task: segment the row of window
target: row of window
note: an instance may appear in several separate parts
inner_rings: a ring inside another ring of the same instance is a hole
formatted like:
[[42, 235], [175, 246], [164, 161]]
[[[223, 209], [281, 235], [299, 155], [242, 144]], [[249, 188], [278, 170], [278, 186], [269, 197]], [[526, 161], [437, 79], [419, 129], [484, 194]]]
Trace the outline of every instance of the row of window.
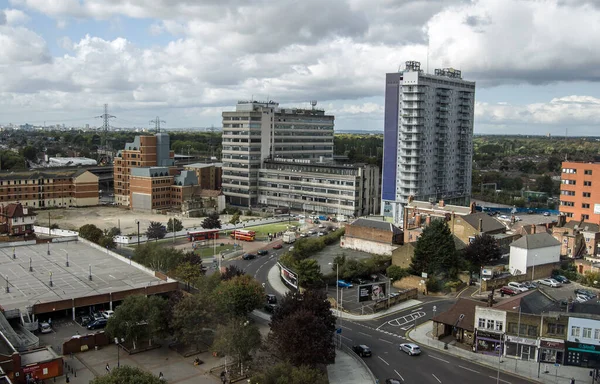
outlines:
[[479, 318], [478, 321], [478, 328], [481, 329], [486, 329], [496, 331], [503, 331], [503, 321], [496, 320], [496, 321], [491, 319]]
[[[564, 179], [562, 179], [561, 182], [562, 184], [571, 185], [576, 185], [576, 180]], [[592, 186], [592, 181], [584, 181], [583, 184], [585, 186]]]
[[598, 340], [600, 340], [600, 329], [594, 329], [586, 327], [572, 326], [571, 329], [571, 336], [574, 337], [580, 337], [585, 338], [592, 339], [592, 333], [593, 335], [593, 339]]
[[[562, 171], [562, 173], [572, 174], [576, 174], [577, 173], [577, 169], [569, 168], [563, 168]], [[584, 175], [592, 175], [592, 170], [584, 170]]]
[[[574, 207], [575, 205], [575, 203], [574, 202], [566, 201], [561, 201], [560, 204], [561, 206]], [[582, 209], [590, 209], [590, 204], [588, 203], [582, 203], [581, 206]]]
[[[565, 196], [575, 196], [577, 192], [573, 191], [565, 190], [561, 190], [560, 193]], [[591, 196], [591, 192], [582, 192], [582, 196], [585, 198], [590, 198]]]
[[[37, 179], [35, 180], [4, 180], [0, 181], [0, 186], [7, 185], [35, 185], [47, 183], [54, 183], [55, 179]], [[56, 179], [56, 182], [62, 182], [64, 183], [71, 182], [74, 180], [71, 178], [67, 179]]]

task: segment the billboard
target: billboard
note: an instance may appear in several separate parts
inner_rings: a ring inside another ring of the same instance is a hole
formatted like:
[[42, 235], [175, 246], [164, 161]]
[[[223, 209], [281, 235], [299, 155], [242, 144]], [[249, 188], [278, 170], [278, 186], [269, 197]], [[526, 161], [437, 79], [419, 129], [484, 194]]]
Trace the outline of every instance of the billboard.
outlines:
[[358, 287], [358, 302], [370, 301], [374, 301], [386, 298], [386, 283], [372, 283], [374, 284], [362, 285]]
[[295, 273], [289, 269], [288, 269], [281, 264], [278, 263], [278, 264], [280, 268], [280, 277], [290, 286], [296, 289], [298, 289], [298, 284], [297, 277], [296, 273]]
[[600, 214], [600, 204], [594, 204], [594, 214]]

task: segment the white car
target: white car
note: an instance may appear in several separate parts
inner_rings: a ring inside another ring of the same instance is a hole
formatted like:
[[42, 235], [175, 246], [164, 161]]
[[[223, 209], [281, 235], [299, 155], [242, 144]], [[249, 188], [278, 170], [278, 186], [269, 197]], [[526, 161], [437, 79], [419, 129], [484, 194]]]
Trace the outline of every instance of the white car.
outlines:
[[521, 292], [525, 292], [529, 290], [526, 286], [520, 283], [516, 282], [510, 282], [506, 285], [517, 290]]
[[538, 284], [539, 282], [540, 284], [552, 287], [561, 287], [561, 285], [559, 282], [554, 279], [550, 278], [548, 278], [544, 279], [538, 280]]
[[44, 334], [53, 332], [52, 331], [52, 329], [49, 323], [45, 322], [43, 322], [39, 324], [39, 329], [40, 333]]
[[515, 222], [522, 221], [522, 218], [518, 216], [515, 216]]
[[411, 343], [404, 343], [399, 345], [399, 350], [404, 352], [411, 356], [421, 354], [421, 351], [419, 346], [415, 344]]
[[505, 220], [510, 220], [510, 218], [506, 215], [502, 215], [498, 217], [500, 218], [498, 219]]
[[114, 311], [110, 310], [109, 310], [102, 312], [102, 316], [107, 319], [112, 318], [110, 317], [114, 316]]

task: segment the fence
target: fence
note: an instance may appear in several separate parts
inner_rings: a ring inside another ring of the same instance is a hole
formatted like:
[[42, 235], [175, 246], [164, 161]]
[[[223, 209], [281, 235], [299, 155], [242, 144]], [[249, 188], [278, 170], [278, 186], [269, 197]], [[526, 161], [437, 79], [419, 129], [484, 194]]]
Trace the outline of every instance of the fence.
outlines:
[[62, 354], [65, 355], [72, 353], [83, 352], [98, 347], [105, 346], [109, 344], [109, 339], [105, 333], [102, 330], [101, 332], [73, 337], [67, 341], [64, 342], [62, 346]]
[[362, 366], [365, 371], [368, 372], [369, 376], [369, 381], [372, 383], [378, 383], [378, 381], [363, 359], [356, 355], [352, 349], [342, 344], [340, 346], [341, 351], [342, 351], [352, 357], [358, 364]]

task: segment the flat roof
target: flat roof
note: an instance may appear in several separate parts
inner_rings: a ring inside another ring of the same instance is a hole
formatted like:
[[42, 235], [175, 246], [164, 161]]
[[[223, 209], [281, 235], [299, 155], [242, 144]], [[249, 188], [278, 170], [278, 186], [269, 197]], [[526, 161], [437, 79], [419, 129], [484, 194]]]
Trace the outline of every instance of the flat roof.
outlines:
[[20, 352], [21, 360], [21, 365], [24, 366], [31, 364], [39, 363], [43, 362], [50, 361], [59, 357], [57, 353], [49, 346], [44, 348], [31, 351]]
[[[150, 273], [110, 255], [106, 252], [98, 250], [78, 241], [50, 244], [50, 255], [47, 255], [48, 244], [41, 244], [15, 247], [16, 259], [13, 259], [13, 247], [0, 248], [0, 280], [2, 287], [0, 291], [0, 304], [5, 310], [24, 309], [35, 304], [103, 294], [165, 283]], [[8, 276], [10, 292], [6, 293], [4, 276]], [[29, 272], [29, 261], [31, 257], [33, 272]], [[92, 282], [88, 278], [90, 265], [92, 272]], [[49, 285], [50, 273], [52, 273], [53, 287]], [[66, 267], [67, 252], [70, 266]]]

